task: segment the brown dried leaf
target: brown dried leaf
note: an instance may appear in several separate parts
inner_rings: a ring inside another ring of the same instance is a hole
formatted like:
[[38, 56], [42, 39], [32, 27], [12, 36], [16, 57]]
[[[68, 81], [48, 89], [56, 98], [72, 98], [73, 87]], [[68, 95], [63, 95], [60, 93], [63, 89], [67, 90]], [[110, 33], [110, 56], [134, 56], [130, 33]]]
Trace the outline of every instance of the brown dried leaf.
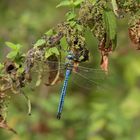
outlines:
[[106, 46], [106, 33], [104, 37], [99, 43], [99, 48], [101, 55], [101, 64], [100, 62], [101, 69], [105, 71], [107, 75], [108, 73], [108, 68], [109, 62], [109, 58], [108, 58], [110, 53], [112, 52], [113, 48], [112, 47], [112, 43], [110, 39], [109, 43], [109, 47], [107, 49]]
[[101, 69], [105, 71], [107, 74], [108, 72], [108, 62], [109, 64], [108, 59], [108, 55], [102, 55], [101, 64], [100, 62]]

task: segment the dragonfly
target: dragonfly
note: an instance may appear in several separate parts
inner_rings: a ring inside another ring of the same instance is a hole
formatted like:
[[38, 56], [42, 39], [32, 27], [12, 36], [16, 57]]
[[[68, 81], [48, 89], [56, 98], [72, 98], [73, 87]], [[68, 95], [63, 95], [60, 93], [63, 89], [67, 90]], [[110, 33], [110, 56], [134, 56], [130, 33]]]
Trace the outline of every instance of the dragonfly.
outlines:
[[[100, 69], [95, 69], [87, 67], [81, 66], [79, 66], [79, 63], [73, 60], [75, 56], [72, 51], [69, 51], [67, 55], [66, 56], [66, 61], [64, 62], [59, 62], [54, 56], [54, 58], [47, 61], [47, 65], [49, 65], [50, 70], [44, 70], [44, 73], [46, 73], [46, 71], [50, 73], [50, 77], [48, 79], [49, 82], [44, 85], [50, 86], [54, 86], [52, 85], [58, 84], [56, 83], [63, 80], [61, 79], [65, 79], [64, 80], [60, 94], [59, 105], [58, 104], [57, 116], [56, 114], [57, 119], [61, 119], [62, 109], [63, 111], [64, 102], [67, 90], [69, 79], [70, 81], [71, 74], [73, 74], [73, 78], [72, 83], [74, 83], [79, 86], [83, 88], [81, 85], [81, 83], [85, 81], [84, 85], [84, 89], [91, 90], [92, 85], [93, 86], [103, 88], [97, 81], [97, 80], [101, 80], [107, 77], [104, 71]], [[63, 73], [65, 73], [65, 76], [63, 76], [60, 79], [61, 75], [61, 71], [63, 75]], [[91, 77], [93, 76], [90, 76], [94, 74], [94, 78]], [[45, 67], [46, 67], [46, 65], [42, 65]], [[79, 78], [83, 78], [80, 80], [79, 79]], [[77, 79], [78, 81], [77, 83], [76, 81]], [[65, 71], [65, 72], [62, 72], [63, 71], [61, 70]], [[87, 76], [89, 75], [90, 77]], [[81, 81], [80, 83], [79, 82], [80, 81]], [[82, 80], [83, 79], [85, 80]]]
[[[71, 74], [73, 73], [71, 72], [74, 72], [80, 76], [81, 77], [86, 79], [86, 81], [90, 81], [88, 82], [98, 85], [98, 83], [94, 82], [96, 81], [90, 80], [85, 76], [84, 75], [79, 73], [78, 70], [81, 69], [84, 71], [89, 72], [94, 70], [95, 72], [95, 69], [83, 67], [78, 65], [80, 63], [78, 63], [74, 61], [74, 57], [75, 57], [72, 51], [70, 51], [66, 57], [66, 61], [67, 60], [64, 65], [65, 65], [65, 76], [64, 81], [60, 95], [60, 97], [57, 113], [57, 119], [60, 119], [61, 117], [62, 112], [64, 104], [64, 102], [67, 90], [68, 84], [69, 79]], [[101, 68], [99, 72], [103, 73], [103, 70], [102, 72]]]
[[69, 54], [67, 56], [68, 62], [66, 64], [66, 69], [64, 82], [61, 93], [60, 98], [58, 109], [57, 114], [57, 119], [60, 119], [61, 117], [61, 115], [64, 103], [64, 99], [66, 94], [67, 87], [69, 78], [74, 67], [74, 61], [73, 63], [74, 56], [70, 51]]

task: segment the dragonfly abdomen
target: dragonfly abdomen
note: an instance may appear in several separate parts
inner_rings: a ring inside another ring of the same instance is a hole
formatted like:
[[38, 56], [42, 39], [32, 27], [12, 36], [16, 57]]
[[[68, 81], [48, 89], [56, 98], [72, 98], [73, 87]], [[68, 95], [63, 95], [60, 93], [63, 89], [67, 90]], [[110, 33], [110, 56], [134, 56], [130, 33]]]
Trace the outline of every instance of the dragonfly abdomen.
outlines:
[[65, 95], [66, 95], [66, 91], [69, 77], [71, 73], [71, 70], [69, 69], [66, 70], [65, 78], [63, 86], [61, 93], [60, 100], [58, 108], [57, 118], [60, 119], [61, 117], [61, 113], [63, 108]]

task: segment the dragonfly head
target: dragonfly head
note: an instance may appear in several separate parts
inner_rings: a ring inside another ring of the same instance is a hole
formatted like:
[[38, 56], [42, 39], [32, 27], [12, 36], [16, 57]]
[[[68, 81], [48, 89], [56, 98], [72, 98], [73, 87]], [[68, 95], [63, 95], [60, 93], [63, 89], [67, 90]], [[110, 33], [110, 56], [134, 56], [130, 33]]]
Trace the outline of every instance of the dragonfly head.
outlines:
[[79, 71], [78, 70], [79, 63], [86, 61], [89, 59], [89, 51], [85, 48], [79, 50], [78, 49], [74, 50], [76, 49], [72, 49], [72, 50], [68, 52], [68, 54], [66, 58], [68, 60], [66, 64], [66, 68], [73, 70], [75, 72]]
[[71, 51], [70, 51], [67, 56], [67, 59], [70, 60], [74, 60], [74, 56], [75, 57], [73, 52]]
[[88, 60], [89, 60], [89, 50], [85, 48], [79, 48], [77, 49], [73, 49], [73, 57], [74, 55], [73, 60], [76, 62], [80, 62], [78, 63], [84, 62]]
[[78, 49], [73, 49], [70, 51], [69, 52], [67, 56], [68, 61], [69, 60], [73, 60], [75, 62], [80, 62], [78, 63], [83, 62], [84, 62], [88, 60], [89, 60], [89, 50], [85, 48], [80, 48]]

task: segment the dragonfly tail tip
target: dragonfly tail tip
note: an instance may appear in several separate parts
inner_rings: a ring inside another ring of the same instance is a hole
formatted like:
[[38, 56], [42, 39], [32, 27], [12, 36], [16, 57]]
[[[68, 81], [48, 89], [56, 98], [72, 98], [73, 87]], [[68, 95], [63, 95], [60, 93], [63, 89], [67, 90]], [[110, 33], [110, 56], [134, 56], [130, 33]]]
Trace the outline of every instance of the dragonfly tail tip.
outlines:
[[57, 115], [57, 119], [60, 120], [61, 118], [61, 113], [58, 113]]

